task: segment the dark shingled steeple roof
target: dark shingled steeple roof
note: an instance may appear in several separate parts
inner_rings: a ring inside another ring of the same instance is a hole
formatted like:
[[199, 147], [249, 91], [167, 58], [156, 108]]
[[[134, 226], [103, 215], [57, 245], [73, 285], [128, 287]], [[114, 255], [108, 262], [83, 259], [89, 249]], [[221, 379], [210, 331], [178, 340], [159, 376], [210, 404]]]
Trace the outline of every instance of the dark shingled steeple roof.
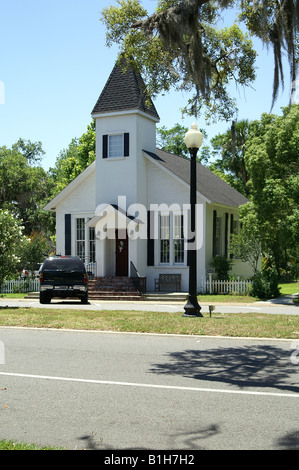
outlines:
[[113, 112], [131, 110], [139, 110], [159, 120], [159, 116], [151, 99], [147, 102], [146, 88], [143, 80], [140, 74], [128, 66], [124, 67], [116, 63], [104, 88], [92, 112], [92, 114]]

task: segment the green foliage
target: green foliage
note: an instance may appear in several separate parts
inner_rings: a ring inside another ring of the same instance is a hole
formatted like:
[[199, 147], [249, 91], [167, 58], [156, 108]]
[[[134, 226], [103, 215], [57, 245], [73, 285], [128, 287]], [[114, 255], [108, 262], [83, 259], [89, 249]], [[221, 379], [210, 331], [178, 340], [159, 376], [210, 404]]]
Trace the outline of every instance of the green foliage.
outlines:
[[298, 33], [299, 13], [298, 2], [291, 0], [242, 0], [240, 17], [250, 32], [261, 40], [267, 47], [272, 46], [274, 54], [273, 105], [278, 95], [279, 85], [284, 82], [283, 60], [282, 62], [283, 55], [287, 56], [290, 67], [290, 74], [291, 82], [296, 81], [298, 57]]
[[[95, 121], [91, 122], [86, 131], [79, 139], [74, 139], [67, 150], [63, 152], [57, 160], [56, 167], [47, 173], [39, 164], [44, 153], [41, 142], [31, 142], [20, 138], [10, 149], [4, 146], [0, 148], [0, 213], [1, 217], [0, 228], [0, 283], [7, 277], [14, 276], [21, 267], [28, 267], [32, 272], [37, 263], [42, 261], [45, 256], [52, 250], [51, 237], [54, 232], [55, 216], [44, 211], [43, 208], [48, 201], [68, 184], [90, 164], [95, 158]], [[19, 226], [23, 227], [25, 238], [20, 232]]]
[[[297, 2], [290, 0], [275, 1], [271, 0], [242, 1], [230, 0], [213, 1], [207, 0], [160, 0], [154, 13], [149, 17], [140, 0], [118, 0], [118, 5], [105, 8], [102, 13], [102, 20], [106, 27], [107, 46], [117, 43], [128, 60], [134, 58], [134, 62], [144, 77], [151, 96], [168, 91], [172, 88], [194, 93], [192, 99], [186, 104], [184, 111], [194, 116], [205, 108], [207, 119], [231, 119], [236, 109], [236, 102], [228, 92], [228, 85], [233, 82], [238, 86], [248, 86], [254, 81], [256, 52], [253, 48], [251, 36], [257, 36], [265, 46], [272, 46], [274, 54], [273, 104], [276, 98], [279, 86], [283, 81], [282, 50], [286, 50], [291, 72], [291, 80], [295, 81], [297, 72], [296, 55], [299, 13]], [[234, 6], [237, 15], [230, 27], [220, 28], [226, 10]], [[248, 31], [244, 33], [244, 24]]]
[[[11, 150], [4, 146], [0, 148], [0, 208], [7, 209], [13, 213], [18, 219], [22, 220], [26, 234], [30, 234], [32, 230], [44, 228], [46, 230], [49, 225], [49, 217], [46, 218], [42, 210], [44, 198], [47, 196], [51, 188], [51, 183], [47, 174], [43, 168], [36, 165], [43, 152], [40, 142], [36, 143], [20, 139], [17, 143], [13, 145]], [[31, 166], [32, 162], [36, 166]]]
[[224, 9], [234, 4], [232, 1], [221, 2], [221, 6], [214, 2], [202, 1], [191, 0], [179, 1], [160, 1], [154, 14], [150, 18], [139, 0], [119, 0], [117, 5], [103, 9], [101, 21], [105, 24], [107, 32], [106, 37], [108, 47], [115, 43], [120, 46], [120, 51], [132, 65], [138, 68], [148, 86], [148, 91], [151, 96], [166, 92], [172, 88], [193, 93], [193, 98], [186, 104], [184, 111], [194, 116], [204, 107], [208, 119], [231, 118], [235, 112], [236, 102], [229, 96], [228, 87], [232, 81], [241, 86], [249, 85], [255, 78], [254, 64], [256, 56], [251, 40], [236, 23], [227, 28], [219, 28], [218, 22]]
[[230, 247], [230, 253], [240, 259], [244, 262], [248, 262], [255, 274], [258, 269], [258, 265], [261, 255], [261, 239], [256, 215], [251, 203], [249, 203], [240, 207], [240, 215], [242, 222], [239, 232], [231, 236]]
[[54, 448], [56, 447], [43, 446], [39, 446], [35, 444], [30, 444], [23, 442], [18, 442], [11, 440], [1, 440], [0, 443], [0, 450], [9, 451], [43, 451], [63, 450], [65, 449]]
[[269, 299], [277, 297], [280, 295], [280, 290], [278, 284], [278, 275], [270, 270], [266, 270], [262, 272], [257, 272], [252, 279], [253, 283], [251, 287], [250, 294], [255, 297], [262, 299]]
[[23, 248], [26, 243], [26, 239], [23, 235], [23, 228], [21, 225], [9, 211], [0, 209], [0, 286], [4, 280], [15, 276], [20, 268], [21, 255]]
[[215, 256], [217, 257], [213, 257], [210, 261], [210, 265], [215, 271], [218, 280], [225, 280], [229, 279], [229, 271], [231, 270], [232, 266], [232, 261], [231, 259], [226, 257], [227, 256]]
[[50, 174], [55, 186], [52, 191], [49, 200], [57, 194], [63, 189], [89, 165], [95, 160], [95, 121], [93, 120], [87, 128], [87, 131], [79, 138], [74, 138], [70, 143], [68, 148], [61, 151], [59, 156], [56, 161], [55, 167], [50, 169]]
[[[175, 126], [170, 129], [168, 129], [164, 126], [157, 128], [157, 147], [168, 152], [181, 156], [188, 158], [190, 157], [189, 152], [185, 144], [185, 134], [189, 129], [177, 123]], [[208, 147], [202, 146], [197, 156], [197, 160], [203, 162], [207, 162]], [[207, 134], [205, 130], [200, 129], [204, 137], [207, 138]]]
[[299, 105], [294, 105], [284, 109], [282, 117], [269, 114], [263, 114], [260, 121], [251, 122], [249, 137], [246, 144], [246, 151], [244, 156], [246, 167], [250, 177], [248, 184], [252, 206], [252, 211], [254, 212], [264, 253], [269, 255], [272, 265], [279, 275], [281, 268], [285, 268], [290, 258], [294, 258], [298, 251], [299, 215], [299, 161], [298, 157], [299, 151]]
[[29, 140], [27, 141], [21, 138], [12, 146], [12, 151], [15, 153], [19, 153], [23, 155], [26, 159], [29, 164], [36, 164], [40, 162], [42, 158], [45, 153], [42, 147], [42, 143], [40, 141], [38, 142], [32, 142]]
[[53, 246], [51, 245], [50, 240], [41, 233], [37, 233], [33, 232], [26, 240], [24, 244], [22, 252], [21, 257], [22, 266], [28, 268], [29, 271], [34, 272], [36, 264], [43, 262], [49, 253], [53, 250]]
[[186, 127], [184, 127], [177, 123], [172, 129], [168, 129], [164, 126], [157, 128], [157, 146], [162, 150], [178, 155], [188, 158], [189, 157], [189, 153], [184, 142], [185, 135], [189, 129]]
[[246, 167], [244, 157], [246, 149], [246, 144], [250, 128], [250, 124], [247, 119], [237, 122], [233, 122], [231, 129], [228, 129], [226, 133], [216, 135], [211, 141], [214, 151], [214, 157], [218, 157], [213, 164], [214, 169], [211, 171], [219, 170], [225, 174], [227, 178], [227, 182], [240, 192], [243, 194], [248, 195], [247, 184], [249, 177]]
[[264, 113], [259, 120], [250, 122], [244, 121], [237, 123], [224, 134], [216, 136], [212, 141], [215, 155], [219, 157], [209, 168], [249, 198], [250, 202], [240, 208], [241, 229], [239, 234], [232, 238], [231, 249], [233, 253], [244, 261], [248, 261], [255, 271], [259, 244], [263, 254], [269, 258], [271, 266], [279, 275], [292, 272], [296, 274], [296, 264], [298, 263], [299, 243], [298, 236], [299, 228], [299, 105], [295, 104], [282, 109], [282, 116]]

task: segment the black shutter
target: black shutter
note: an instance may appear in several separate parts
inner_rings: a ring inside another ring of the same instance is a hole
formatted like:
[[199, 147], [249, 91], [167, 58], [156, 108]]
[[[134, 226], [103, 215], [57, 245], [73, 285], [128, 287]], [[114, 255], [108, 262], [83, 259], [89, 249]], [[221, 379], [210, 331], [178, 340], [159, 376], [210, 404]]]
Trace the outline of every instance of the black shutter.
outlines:
[[215, 209], [213, 212], [213, 251], [212, 256], [215, 257], [216, 255], [216, 248], [217, 250], [216, 243], [216, 228], [217, 212]]
[[65, 255], [71, 255], [71, 214], [65, 214]]
[[103, 158], [107, 158], [108, 154], [108, 135], [103, 135], [103, 155], [102, 153]]
[[[234, 232], [233, 224], [234, 220], [234, 218], [233, 214], [231, 214], [230, 219], [230, 234], [231, 236]], [[230, 258], [232, 259], [233, 258], [233, 254], [230, 254]]]
[[229, 214], [227, 213], [225, 213], [225, 255], [227, 258], [228, 254], [228, 226]]
[[128, 157], [129, 155], [129, 133], [125, 133], [124, 136], [124, 157]]
[[156, 214], [152, 211], [148, 211], [147, 216], [147, 265], [150, 266], [154, 266], [155, 262], [154, 257], [155, 259], [154, 248], [155, 244], [154, 235], [154, 214]]

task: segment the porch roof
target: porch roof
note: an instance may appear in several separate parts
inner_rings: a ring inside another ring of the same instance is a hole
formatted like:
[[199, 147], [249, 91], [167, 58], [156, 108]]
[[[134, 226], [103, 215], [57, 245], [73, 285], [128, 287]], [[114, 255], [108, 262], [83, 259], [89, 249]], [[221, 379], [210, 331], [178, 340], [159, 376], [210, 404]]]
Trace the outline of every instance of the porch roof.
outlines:
[[107, 204], [100, 207], [102, 208], [98, 210], [99, 213], [97, 214], [88, 221], [85, 225], [89, 228], [95, 227], [98, 221], [99, 221], [104, 217], [105, 213], [113, 212], [114, 213], [121, 217], [121, 218], [127, 222], [135, 222], [137, 226], [137, 224], [142, 223], [142, 221], [127, 213], [126, 211], [119, 207], [115, 204]]

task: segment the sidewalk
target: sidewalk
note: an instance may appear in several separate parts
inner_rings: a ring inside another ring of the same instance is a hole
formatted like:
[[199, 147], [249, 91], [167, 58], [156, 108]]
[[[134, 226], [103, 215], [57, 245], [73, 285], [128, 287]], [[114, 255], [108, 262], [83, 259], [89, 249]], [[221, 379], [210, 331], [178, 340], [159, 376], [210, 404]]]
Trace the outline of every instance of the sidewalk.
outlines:
[[261, 303], [276, 305], [292, 305], [290, 306], [298, 305], [299, 307], [299, 293], [294, 294], [286, 295], [276, 298], [265, 301], [261, 301], [255, 302], [258, 304], [263, 304]]
[[[73, 309], [95, 311], [111, 310], [160, 312], [177, 313], [184, 313], [184, 306], [187, 301], [173, 302], [138, 301], [128, 301], [90, 300], [88, 304], [81, 304], [81, 302], [76, 300], [65, 300], [55, 299], [49, 304], [40, 304], [38, 299], [34, 298], [20, 299], [5, 299], [0, 299], [0, 308], [22, 308], [61, 309]], [[250, 303], [231, 303], [203, 302], [199, 301], [201, 308], [201, 313], [205, 316], [209, 316], [209, 305], [215, 306], [215, 310], [212, 313], [212, 317], [217, 314], [244, 313], [278, 314], [285, 315], [299, 315], [299, 304], [294, 304], [291, 297], [287, 296], [286, 298], [273, 299], [269, 301], [261, 301]]]

